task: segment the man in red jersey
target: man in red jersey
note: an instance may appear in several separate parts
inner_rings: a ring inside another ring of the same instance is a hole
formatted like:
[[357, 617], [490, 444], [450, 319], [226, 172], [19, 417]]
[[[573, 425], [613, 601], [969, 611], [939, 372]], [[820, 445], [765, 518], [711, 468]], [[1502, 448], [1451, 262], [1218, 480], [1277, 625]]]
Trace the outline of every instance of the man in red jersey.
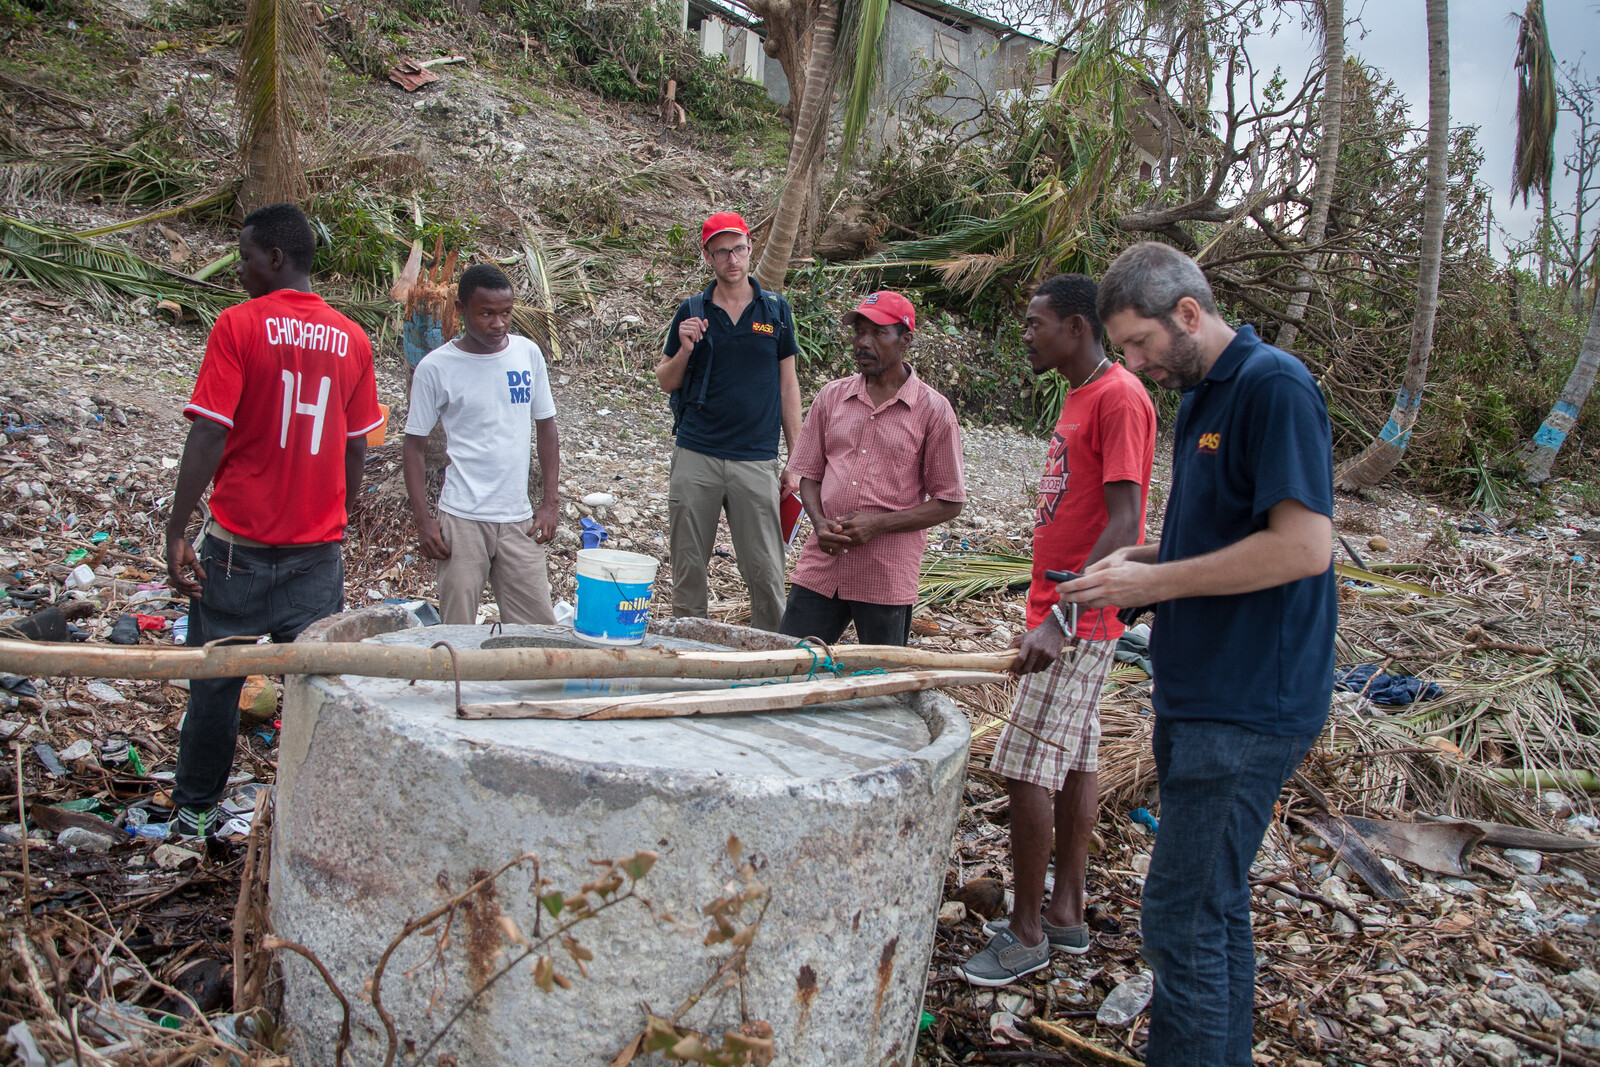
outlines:
[[[1005, 777], [1010, 800], [1014, 906], [1010, 919], [985, 925], [993, 937], [983, 950], [955, 970], [975, 985], [1000, 986], [1048, 966], [1051, 950], [1083, 955], [1090, 947], [1084, 912], [1087, 851], [1097, 812], [1098, 700], [1123, 628], [1113, 607], [1076, 613], [1044, 573], [1046, 569], [1079, 572], [1117, 549], [1142, 542], [1156, 431], [1155, 411], [1143, 384], [1104, 353], [1094, 281], [1083, 275], [1059, 275], [1042, 282], [1027, 308], [1024, 341], [1033, 371], [1058, 370], [1071, 386], [1052, 437], [1036, 509], [1033, 580], [1028, 599], [1027, 632], [1012, 670], [1023, 677], [1009, 722], [997, 742], [990, 768]], [[1055, 881], [1048, 903], [1044, 897], [1045, 879], [1054, 835]]]
[[[166, 558], [171, 584], [192, 599], [187, 641], [191, 647], [229, 636], [269, 634], [274, 641], [291, 641], [308, 625], [343, 608], [343, 569], [340, 545], [347, 520], [347, 502], [359, 491], [367, 434], [381, 423], [370, 343], [363, 330], [310, 291], [314, 236], [302, 210], [287, 203], [260, 208], [243, 220], [236, 273], [251, 299], [222, 312], [212, 330], [186, 415], [191, 421], [167, 529]], [[175, 836], [203, 837], [213, 832], [236, 748], [242, 678], [192, 680], [188, 710], [181, 727], [172, 831]], [[194, 547], [185, 538], [185, 529], [207, 486], [213, 484], [210, 520]]]

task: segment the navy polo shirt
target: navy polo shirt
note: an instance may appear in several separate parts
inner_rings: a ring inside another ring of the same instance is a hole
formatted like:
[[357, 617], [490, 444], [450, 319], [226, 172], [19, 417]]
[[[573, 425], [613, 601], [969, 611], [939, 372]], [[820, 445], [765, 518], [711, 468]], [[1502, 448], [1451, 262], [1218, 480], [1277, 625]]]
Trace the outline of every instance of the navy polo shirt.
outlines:
[[[1301, 361], [1263, 341], [1245, 324], [1215, 362], [1205, 379], [1185, 395], [1175, 422], [1173, 477], [1158, 554], [1162, 562], [1194, 557], [1226, 547], [1267, 526], [1269, 509], [1288, 498], [1332, 518], [1331, 425], [1321, 391]], [[1151, 641], [1155, 713], [1177, 719], [1224, 721], [1272, 736], [1316, 735], [1325, 723], [1332, 693], [1337, 600], [1331, 556], [1325, 573], [1249, 594], [1176, 599], [1158, 605]]]
[[[749, 278], [754, 295], [736, 324], [713, 300], [714, 282], [703, 291], [704, 316], [710, 324], [706, 336], [694, 349], [683, 388], [686, 405], [677, 436], [678, 446], [717, 458], [744, 461], [777, 459], [781, 424], [780, 365], [798, 352], [791, 311], [784, 296], [772, 294], [777, 304], [777, 316], [770, 315], [758, 281]], [[663, 353], [670, 356], [679, 349], [678, 327], [690, 314], [690, 300], [682, 302], [668, 330]], [[709, 359], [710, 371], [703, 404], [699, 403], [701, 383]]]

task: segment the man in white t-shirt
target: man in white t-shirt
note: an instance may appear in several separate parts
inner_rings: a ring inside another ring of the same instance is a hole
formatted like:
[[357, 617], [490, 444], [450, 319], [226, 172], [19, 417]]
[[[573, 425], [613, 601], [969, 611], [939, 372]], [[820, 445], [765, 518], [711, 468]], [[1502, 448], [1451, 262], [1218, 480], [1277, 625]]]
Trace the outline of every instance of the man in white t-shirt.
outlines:
[[[439, 561], [437, 578], [441, 617], [445, 624], [474, 624], [485, 583], [492, 585], [503, 623], [554, 623], [544, 547], [556, 533], [559, 447], [554, 405], [543, 355], [532, 341], [508, 332], [515, 297], [508, 277], [494, 265], [478, 264], [464, 272], [458, 286], [457, 309], [464, 333], [429, 353], [417, 367], [412, 383], [403, 454], [404, 476], [423, 555]], [[427, 508], [423, 455], [427, 435], [441, 419], [447, 438], [448, 465], [435, 520]], [[529, 502], [530, 441], [535, 435], [544, 491], [537, 508]]]

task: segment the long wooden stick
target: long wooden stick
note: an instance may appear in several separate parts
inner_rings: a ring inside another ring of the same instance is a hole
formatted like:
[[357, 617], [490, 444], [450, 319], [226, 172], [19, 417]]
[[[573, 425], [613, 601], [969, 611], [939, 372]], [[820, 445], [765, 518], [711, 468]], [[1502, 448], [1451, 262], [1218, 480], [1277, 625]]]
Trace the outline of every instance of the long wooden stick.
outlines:
[[[751, 652], [710, 650], [529, 648], [463, 649], [454, 653], [459, 675], [448, 650], [360, 642], [216, 645], [211, 647], [169, 649], [0, 641], [0, 672], [35, 677], [148, 679], [205, 679], [259, 674], [350, 675], [412, 679], [493, 681], [583, 677], [683, 677], [745, 679], [811, 674], [830, 675], [820, 662], [821, 654], [804, 649]], [[892, 646], [835, 645], [832, 656], [840, 672], [913, 669], [1003, 671], [1011, 664], [1015, 652], [952, 654]]]
[[1000, 673], [946, 670], [879, 674], [672, 694], [645, 694], [634, 696], [468, 704], [457, 708], [458, 717], [466, 719], [553, 719], [585, 720], [655, 718], [764, 712], [934, 688], [969, 686], [1001, 683], [1009, 677]]

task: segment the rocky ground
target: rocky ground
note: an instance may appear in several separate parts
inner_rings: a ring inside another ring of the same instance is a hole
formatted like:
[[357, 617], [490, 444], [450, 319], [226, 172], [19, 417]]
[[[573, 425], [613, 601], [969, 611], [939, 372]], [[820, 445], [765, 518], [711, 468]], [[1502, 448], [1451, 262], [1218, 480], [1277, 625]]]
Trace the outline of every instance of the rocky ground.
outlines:
[[[1374, 663], [1439, 682], [1444, 695], [1412, 707], [1382, 708], [1348, 693], [1267, 837], [1253, 900], [1260, 969], [1256, 1061], [1263, 1064], [1600, 1064], [1600, 869], [1589, 852], [1526, 851], [1483, 842], [1449, 872], [1382, 855], [1364, 875], [1309, 822], [1327, 815], [1410, 820], [1420, 813], [1493, 820], [1596, 841], [1591, 772], [1600, 765], [1595, 588], [1600, 491], [1568, 481], [1492, 517], [1388, 487], [1338, 502], [1336, 555], [1374, 568], [1343, 577], [1339, 665]], [[6, 883], [0, 1019], [19, 1063], [182, 1061], [251, 1026], [232, 1014], [235, 900], [261, 882], [245, 843], [257, 785], [274, 779], [276, 693], [257, 693], [241, 741], [233, 802], [242, 818], [208, 846], [180, 849], [139, 826], [160, 824], [186, 694], [171, 684], [0, 678], [0, 738], [13, 741], [1, 778], [0, 877]], [[696, 131], [663, 131], [647, 109], [609, 106], [579, 92], [540, 99], [501, 67], [457, 66], [417, 97], [381, 81], [334, 79], [343, 119], [393, 129], [440, 180], [428, 195], [467, 202], [481, 222], [484, 255], [520, 256], [529, 218], [620, 235], [587, 250], [599, 279], [560, 327], [561, 358], [550, 363], [562, 441], [562, 531], [551, 557], [556, 596], [571, 599], [579, 517], [598, 517], [618, 546], [665, 559], [668, 416], [649, 372], [670, 307], [704, 282], [671, 227], [721, 207], [759, 210], [774, 179], [759, 145], [740, 149]], [[95, 302], [5, 281], [0, 298], [0, 626], [56, 603], [96, 642], [126, 615], [142, 616], [144, 644], [171, 644], [186, 609], [164, 584], [161, 537], [186, 426], [180, 412], [204, 351], [205, 329], [158, 313], [153, 301]], [[1119, 1063], [1138, 1056], [1147, 1019], [1139, 992], [1139, 891], [1152, 840], [1144, 818], [1160, 818], [1148, 757], [1149, 679], [1123, 665], [1106, 692], [1102, 821], [1089, 874], [1095, 949], [1002, 993], [969, 990], [949, 969], [982, 944], [981, 921], [1003, 908], [1009, 880], [1005, 794], [985, 763], [1009, 704], [1004, 691], [967, 696], [975, 746], [930, 979], [919, 1063]], [[393, 330], [379, 336], [379, 398], [392, 408], [389, 442], [371, 450], [347, 548], [347, 604], [431, 596], [433, 575], [417, 552], [397, 468], [407, 378]], [[1043, 442], [1002, 424], [963, 426], [970, 505], [930, 538], [937, 550], [1026, 553]], [[231, 123], [228, 49], [169, 47], [128, 3], [127, 64], [105, 114], [128, 123], [155, 100], [198, 135]], [[1024, 625], [1021, 593], [999, 592], [918, 610], [915, 642], [964, 651], [1002, 648]], [[223, 255], [233, 239], [225, 226], [183, 218], [114, 238], [189, 270]], [[941, 317], [919, 336], [916, 363], [929, 382], [962, 390], [980, 337]], [[81, 229], [130, 214], [82, 199], [10, 200], [8, 212]], [[748, 613], [733, 558], [713, 559], [714, 616], [740, 622]], [[199, 1006], [217, 1032], [154, 1033]], [[1540, 788], [1519, 789], [1494, 773], [1526, 765], [1549, 771]], [[261, 1023], [259, 1065], [280, 1062], [286, 1036]], [[1169, 470], [1159, 448], [1149, 527], [1157, 530]], [[458, 41], [421, 34], [417, 54], [451, 54]], [[581, 501], [599, 491], [617, 498], [597, 511]]]
[[[1382, 901], [1320, 838], [1285, 816], [1258, 866], [1257, 923], [1262, 969], [1258, 1063], [1505, 1063], [1534, 1062], [1600, 1062], [1595, 939], [1600, 933], [1599, 869], [1588, 858], [1480, 851], [1469, 880], [1384, 860], [1408, 894], [1403, 902]], [[185, 428], [180, 411], [204, 348], [202, 328], [109, 320], [15, 286], [0, 295], [0, 371], [5, 438], [0, 445], [0, 540], [12, 619], [45, 602], [81, 602], [88, 611], [77, 623], [97, 640], [126, 612], [172, 624], [184, 611], [163, 586], [159, 538]], [[1005, 702], [971, 706], [978, 739], [927, 1003], [933, 1018], [922, 1052], [930, 1062], [1076, 1062], [1053, 1026], [1066, 1026], [1107, 1054], [1136, 1055], [1141, 1042], [1137, 1003], [1131, 1029], [1097, 1020], [1111, 993], [1138, 974], [1138, 884], [1148, 865], [1150, 834], [1127, 813], [1160, 806], [1136, 754], [1148, 744], [1148, 687], [1137, 668], [1122, 667], [1108, 693], [1106, 763], [1123, 767], [1110, 781], [1091, 878], [1097, 947], [1087, 958], [1061, 960], [1046, 978], [998, 993], [968, 990], [948, 969], [982, 944], [978, 926], [1004, 896], [1008, 875], [1004, 794], [983, 764]], [[216, 969], [230, 955], [221, 937], [240, 872], [239, 845], [190, 850], [136, 837], [105, 850], [94, 829], [32, 819], [33, 912], [48, 921], [95, 896], [154, 925], [148, 963], [156, 980], [224, 1005]], [[125, 824], [165, 817], [149, 792], [171, 768], [184, 693], [161, 683], [67, 683], [35, 678], [36, 698], [11, 694], [4, 730], [22, 739], [22, 777], [34, 811], [50, 800]], [[641, 365], [621, 366], [575, 348], [552, 371], [563, 443], [562, 498], [567, 517], [553, 558], [558, 596], [570, 596], [578, 516], [597, 513], [619, 546], [664, 558], [668, 418]], [[1577, 489], [1565, 491], [1543, 522], [1501, 523], [1387, 490], [1340, 502], [1339, 529], [1363, 557], [1431, 569], [1439, 586], [1441, 552], [1539, 574], [1552, 599], [1516, 622], [1512, 637], [1551, 641], [1552, 618], [1563, 639], [1590, 642], [1593, 519]], [[1030, 505], [1044, 443], [1005, 427], [964, 428], [971, 505], [932, 539], [939, 548], [1027, 551]], [[429, 596], [432, 575], [416, 553], [398, 484], [395, 436], [373, 452], [349, 550], [348, 602]], [[921, 610], [918, 642], [955, 649], [999, 648], [1022, 627], [1020, 593]], [[270, 690], [241, 743], [238, 779], [271, 782], [276, 734]], [[1544, 825], [1580, 839], [1595, 838], [1591, 805], [1579, 790], [1574, 799], [1549, 795]], [[716, 615], [737, 621], [745, 610], [733, 559], [715, 559]], [[380, 390], [396, 430], [404, 418], [404, 371], [391, 353], [381, 361]], [[1366, 815], [1381, 812], [1323, 763], [1324, 786]], [[141, 782], [103, 745], [130, 740], [151, 779]], [[147, 979], [131, 965], [106, 978], [125, 1000]], [[1371, 600], [1347, 606], [1347, 626], [1367, 631]], [[618, 502], [594, 513], [580, 499], [601, 490]], [[171, 642], [171, 629], [146, 632], [145, 642]], [[1349, 723], [1380, 722], [1370, 704]], [[12, 894], [6, 910], [20, 917], [25, 897]], [[13, 843], [23, 831], [16, 823], [0, 829]], [[87, 585], [72, 571], [89, 566]]]

